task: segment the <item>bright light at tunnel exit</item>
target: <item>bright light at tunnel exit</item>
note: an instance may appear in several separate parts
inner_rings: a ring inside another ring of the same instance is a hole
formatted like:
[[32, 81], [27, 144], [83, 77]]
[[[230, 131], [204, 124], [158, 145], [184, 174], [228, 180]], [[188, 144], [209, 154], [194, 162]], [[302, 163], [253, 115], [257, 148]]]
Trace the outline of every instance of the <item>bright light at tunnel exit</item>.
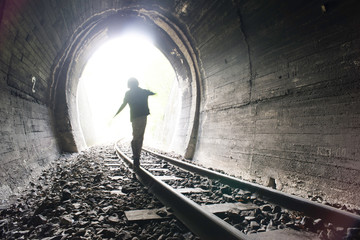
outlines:
[[149, 106], [151, 114], [148, 118], [148, 125], [146, 131], [145, 140], [150, 135], [160, 131], [158, 126], [164, 118], [164, 113], [166, 105], [169, 100], [171, 89], [178, 83], [175, 81], [175, 73], [171, 65], [164, 55], [152, 44], [151, 39], [138, 33], [128, 33], [117, 38], [110, 40], [101, 46], [92, 56], [85, 67], [79, 82], [77, 98], [79, 118], [85, 140], [88, 146], [105, 143], [113, 142], [120, 139], [130, 140], [132, 133], [128, 106], [118, 115], [114, 119], [113, 117], [122, 103], [124, 95], [127, 90], [127, 81], [130, 77], [134, 77], [138, 79], [141, 87], [157, 93], [157, 95], [149, 97]]

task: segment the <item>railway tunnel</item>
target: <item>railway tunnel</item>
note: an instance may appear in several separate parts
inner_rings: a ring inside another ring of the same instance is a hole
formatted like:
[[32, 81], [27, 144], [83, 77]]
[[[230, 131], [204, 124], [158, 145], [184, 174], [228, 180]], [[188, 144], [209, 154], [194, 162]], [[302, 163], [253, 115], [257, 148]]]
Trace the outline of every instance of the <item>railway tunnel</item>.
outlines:
[[88, 60], [99, 47], [117, 35], [133, 29], [153, 37], [153, 43], [169, 61], [175, 72], [181, 100], [181, 107], [178, 119], [162, 123], [176, 129], [171, 150], [206, 167], [219, 169], [234, 176], [303, 197], [316, 194], [329, 202], [359, 207], [360, 161], [360, 59], [359, 2], [354, 0], [292, 1], [205, 0], [193, 1], [186, 0], [168, 1], [158, 0], [140, 1], [136, 0], [104, 1], [89, 0], [75, 1], [54, 0], [50, 1], [2, 0], [0, 4], [0, 111], [1, 199], [5, 200], [25, 188], [29, 181], [37, 176], [63, 152], [79, 152], [86, 148], [80, 124], [76, 101], [79, 79]]

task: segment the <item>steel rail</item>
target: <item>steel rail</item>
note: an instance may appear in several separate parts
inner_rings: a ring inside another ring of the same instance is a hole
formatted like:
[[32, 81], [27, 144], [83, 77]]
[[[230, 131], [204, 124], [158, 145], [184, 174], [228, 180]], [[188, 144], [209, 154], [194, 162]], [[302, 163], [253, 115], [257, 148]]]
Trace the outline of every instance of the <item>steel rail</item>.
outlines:
[[[203, 209], [197, 204], [176, 191], [168, 185], [157, 179], [149, 172], [140, 166], [138, 170], [135, 173], [140, 182], [148, 188], [149, 192], [153, 193], [164, 205], [170, 207], [176, 217], [194, 233], [202, 239], [211, 240], [225, 239], [230, 240], [249, 240], [250, 238], [232, 226], [221, 219]], [[133, 161], [122, 152], [117, 145], [114, 147], [119, 158], [121, 157], [130, 167], [133, 167]]]
[[194, 172], [212, 179], [216, 179], [223, 183], [233, 187], [244, 189], [259, 194], [264, 199], [275, 204], [282, 206], [289, 209], [305, 213], [308, 216], [316, 218], [320, 218], [326, 221], [328, 221], [339, 226], [348, 227], [360, 227], [360, 216], [329, 206], [311, 201], [307, 199], [292, 195], [283, 192], [246, 181], [198, 166], [173, 158], [155, 152], [148, 149], [142, 149], [165, 160], [172, 164], [189, 171]]

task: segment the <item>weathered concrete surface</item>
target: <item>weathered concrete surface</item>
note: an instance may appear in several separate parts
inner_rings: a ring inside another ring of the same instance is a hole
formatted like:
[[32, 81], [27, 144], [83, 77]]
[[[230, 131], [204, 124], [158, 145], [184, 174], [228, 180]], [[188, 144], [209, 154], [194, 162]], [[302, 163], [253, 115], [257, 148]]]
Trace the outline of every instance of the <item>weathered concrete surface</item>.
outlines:
[[58, 149], [51, 127], [51, 121], [48, 109], [40, 104], [29, 100], [24, 94], [15, 90], [11, 90], [11, 95], [1, 89], [0, 92], [0, 120], [1, 128], [0, 135], [1, 139], [0, 148], [0, 156], [1, 161], [0, 168], [0, 178], [1, 182], [0, 187], [1, 196], [0, 200], [7, 198], [15, 192], [18, 192], [31, 181], [31, 178], [37, 177], [43, 168], [57, 156]]
[[[201, 128], [198, 140], [196, 159], [203, 164], [224, 170], [229, 173], [266, 184], [270, 178], [275, 179], [276, 188], [305, 196], [317, 194], [328, 200], [350, 203], [359, 206], [360, 164], [360, 97], [359, 93], [360, 83], [359, 53], [360, 35], [357, 24], [360, 20], [354, 9], [359, 8], [357, 1], [332, 1], [324, 5], [326, 12], [321, 10], [321, 3], [310, 1], [282, 2], [284, 1], [241, 1], [225, 2], [218, 1], [194, 23], [190, 30], [195, 39], [202, 65], [204, 95], [202, 99]], [[201, 25], [197, 22], [207, 22]]]
[[48, 47], [49, 42], [43, 42], [41, 38], [33, 38], [33, 32], [42, 36], [43, 32], [35, 27], [34, 22], [28, 23], [32, 16], [20, 16], [20, 1], [14, 1], [10, 4], [1, 1], [0, 28], [0, 140], [0, 200], [6, 199], [12, 194], [17, 192], [27, 185], [31, 178], [36, 177], [47, 164], [57, 157], [58, 149], [53, 130], [51, 113], [46, 104], [46, 94], [49, 84], [51, 62], [52, 48]]
[[[360, 18], [357, 13], [360, 4], [357, 0], [323, 2], [307, 0], [298, 1], [202, 0], [195, 1], [185, 0], [174, 1], [162, 0], [136, 1], [88, 0], [20, 1], [2, 0], [0, 4], [0, 83], [1, 90], [0, 171], [1, 189], [8, 195], [28, 178], [30, 170], [45, 165], [61, 150], [74, 151], [81, 149], [80, 137], [75, 101], [78, 78], [94, 48], [109, 38], [106, 29], [114, 22], [125, 25], [131, 23], [156, 35], [156, 44], [173, 65], [179, 80], [182, 98], [182, 107], [177, 127], [176, 150], [209, 167], [214, 167], [247, 179], [255, 179], [264, 184], [273, 178], [278, 189], [303, 195], [321, 195], [324, 199], [334, 202], [338, 201], [359, 206], [360, 163], [360, 32], [358, 25]], [[12, 169], [23, 169], [11, 174]], [[33, 75], [36, 79], [35, 85], [32, 79]]]

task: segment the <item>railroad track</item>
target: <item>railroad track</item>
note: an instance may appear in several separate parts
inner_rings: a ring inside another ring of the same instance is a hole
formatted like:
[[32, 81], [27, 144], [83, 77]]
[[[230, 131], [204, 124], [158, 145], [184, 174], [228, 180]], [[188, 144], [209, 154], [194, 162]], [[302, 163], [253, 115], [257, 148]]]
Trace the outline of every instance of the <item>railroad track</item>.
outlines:
[[[269, 229], [285, 229], [278, 234], [295, 234], [287, 230], [302, 230], [300, 234], [306, 235], [308, 239], [318, 239], [316, 235], [322, 234], [325, 239], [331, 235], [337, 236], [341, 239], [347, 235], [348, 239], [357, 239], [356, 237], [351, 238], [351, 234], [356, 235], [356, 229], [360, 227], [360, 216], [328, 206], [245, 181], [182, 161], [145, 149], [146, 154], [152, 155], [142, 160], [140, 168], [135, 173], [138, 180], [166, 206], [171, 209], [172, 213], [194, 233], [202, 239], [260, 239], [268, 233]], [[119, 157], [125, 161], [129, 167], [133, 168], [133, 162], [126, 154], [130, 155], [129, 149], [123, 149], [117, 144], [115, 149]], [[297, 235], [291, 239], [302, 239], [298, 235], [299, 231], [295, 231]], [[310, 231], [319, 233], [314, 235]], [[274, 235], [274, 239], [279, 237]]]

